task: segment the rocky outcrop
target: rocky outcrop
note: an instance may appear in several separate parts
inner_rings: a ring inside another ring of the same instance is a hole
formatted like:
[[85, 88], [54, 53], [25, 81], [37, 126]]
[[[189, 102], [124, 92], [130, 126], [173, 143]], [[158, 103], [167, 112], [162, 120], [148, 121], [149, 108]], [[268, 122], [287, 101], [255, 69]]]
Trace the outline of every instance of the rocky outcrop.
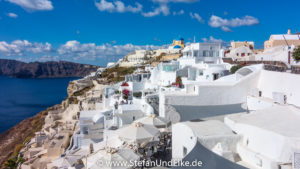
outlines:
[[63, 61], [53, 62], [55, 61], [45, 62], [33, 62], [27, 63], [14, 60], [2, 59], [0, 59], [0, 75], [16, 77], [17, 78], [50, 78], [73, 77], [82, 77], [88, 75], [92, 72], [96, 72], [99, 67], [97, 66], [76, 63]]
[[34, 137], [35, 133], [36, 132], [40, 131], [42, 127], [44, 124], [44, 120], [49, 111], [57, 110], [61, 109], [61, 105], [56, 105], [51, 107], [46, 110], [36, 114], [35, 116], [28, 118], [1, 134], [0, 135], [0, 153], [1, 151], [0, 160], [0, 168], [4, 168], [4, 162], [13, 156], [16, 156], [21, 148], [23, 148], [25, 142], [29, 142], [32, 137]]
[[80, 80], [75, 80], [69, 83], [67, 90], [68, 95], [70, 98], [73, 94], [86, 88], [89, 87], [93, 86], [93, 84], [92, 80], [88, 79], [78, 79]]

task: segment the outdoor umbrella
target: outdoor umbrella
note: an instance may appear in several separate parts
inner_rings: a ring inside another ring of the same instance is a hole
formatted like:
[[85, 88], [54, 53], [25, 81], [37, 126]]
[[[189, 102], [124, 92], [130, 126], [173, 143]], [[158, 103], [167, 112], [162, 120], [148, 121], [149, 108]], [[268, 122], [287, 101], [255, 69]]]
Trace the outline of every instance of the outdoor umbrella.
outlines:
[[168, 127], [171, 123], [171, 122], [167, 120], [162, 117], [158, 116], [154, 114], [152, 114], [150, 115], [137, 120], [136, 122], [141, 122], [139, 123], [145, 124], [152, 125], [158, 128], [164, 128]]
[[117, 134], [121, 140], [138, 143], [149, 142], [155, 140], [155, 136], [156, 138], [159, 134], [159, 130], [155, 127], [151, 125], [145, 124], [143, 124], [139, 122], [133, 122], [133, 123], [117, 130]]

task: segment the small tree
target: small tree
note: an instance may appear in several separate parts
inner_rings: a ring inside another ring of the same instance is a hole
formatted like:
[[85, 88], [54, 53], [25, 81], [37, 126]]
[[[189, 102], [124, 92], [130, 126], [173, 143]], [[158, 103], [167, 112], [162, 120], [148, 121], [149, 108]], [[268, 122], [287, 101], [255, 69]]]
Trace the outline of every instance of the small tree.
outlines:
[[294, 60], [299, 61], [300, 61], [300, 46], [298, 46], [298, 47], [294, 49], [293, 56]]
[[233, 74], [238, 70], [244, 66], [240, 64], [237, 65], [233, 66], [232, 66], [230, 70], [231, 73]]
[[140, 98], [142, 96], [142, 92], [134, 92], [133, 95], [135, 97]]
[[116, 94], [120, 94], [120, 91], [119, 90], [115, 90], [114, 94], [115, 93]]
[[176, 86], [180, 87], [181, 88], [183, 86], [181, 76], [177, 76], [176, 79]]
[[4, 163], [4, 168], [7, 169], [15, 169], [17, 168], [19, 164], [24, 163], [25, 161], [22, 157], [16, 158], [18, 157], [13, 157], [11, 158]]

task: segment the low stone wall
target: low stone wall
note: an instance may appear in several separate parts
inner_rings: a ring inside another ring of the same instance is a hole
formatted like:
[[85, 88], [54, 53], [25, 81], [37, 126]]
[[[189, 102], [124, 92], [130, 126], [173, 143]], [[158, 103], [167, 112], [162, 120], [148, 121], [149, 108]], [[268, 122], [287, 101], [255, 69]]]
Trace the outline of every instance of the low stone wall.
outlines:
[[300, 74], [300, 66], [292, 66], [291, 69], [291, 73], [298, 74]]
[[[264, 64], [265, 66], [265, 70], [281, 72], [286, 72], [288, 69], [288, 65], [286, 65], [286, 63], [278, 61], [234, 61], [230, 58], [223, 58], [223, 60], [225, 63], [236, 64], [248, 65], [255, 64]], [[291, 65], [291, 73], [296, 74], [300, 74], [300, 66], [296, 65]]]

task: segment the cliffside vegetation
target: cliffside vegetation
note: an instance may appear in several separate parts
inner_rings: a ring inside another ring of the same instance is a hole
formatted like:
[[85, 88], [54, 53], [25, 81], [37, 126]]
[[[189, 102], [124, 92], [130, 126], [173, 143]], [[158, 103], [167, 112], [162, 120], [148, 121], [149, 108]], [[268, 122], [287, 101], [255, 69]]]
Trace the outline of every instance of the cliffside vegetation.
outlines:
[[41, 130], [44, 123], [45, 118], [49, 111], [58, 108], [55, 106], [53, 106], [44, 111], [41, 112], [30, 118], [24, 120], [12, 128], [5, 132], [0, 135], [0, 152], [2, 152], [0, 159], [1, 168], [6, 168], [10, 169], [12, 168], [16, 168], [18, 164], [24, 162], [24, 159], [18, 157], [18, 155], [20, 151], [25, 145], [25, 144], [31, 140], [31, 138], [35, 136], [35, 132], [37, 132]]
[[117, 64], [117, 66], [107, 69], [103, 72], [101, 73], [101, 77], [104, 78], [106, 78], [108, 83], [115, 83], [125, 80], [125, 76], [132, 73], [136, 70], [136, 67], [119, 67]]

